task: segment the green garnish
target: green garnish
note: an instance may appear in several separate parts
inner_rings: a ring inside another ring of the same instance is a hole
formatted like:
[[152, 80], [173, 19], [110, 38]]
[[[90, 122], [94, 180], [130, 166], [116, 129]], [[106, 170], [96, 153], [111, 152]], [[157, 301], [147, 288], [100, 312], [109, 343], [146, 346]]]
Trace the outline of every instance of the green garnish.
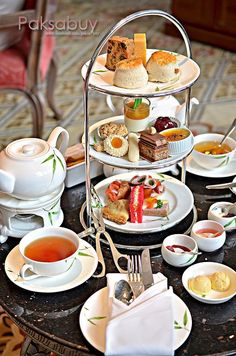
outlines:
[[163, 201], [159, 200], [157, 200], [156, 208], [162, 208], [163, 206]]
[[138, 106], [142, 103], [142, 99], [140, 98], [136, 99], [135, 99], [133, 107], [133, 109], [137, 109]]

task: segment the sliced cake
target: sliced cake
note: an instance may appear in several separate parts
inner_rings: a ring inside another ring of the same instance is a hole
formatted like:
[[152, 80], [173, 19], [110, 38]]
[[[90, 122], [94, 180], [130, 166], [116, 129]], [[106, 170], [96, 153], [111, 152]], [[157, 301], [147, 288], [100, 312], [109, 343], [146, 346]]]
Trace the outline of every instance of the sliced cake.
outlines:
[[146, 133], [148, 132], [142, 131], [140, 137], [139, 144], [140, 156], [147, 160], [152, 162], [168, 158], [168, 143], [165, 137], [158, 133], [152, 134]]
[[131, 39], [124, 37], [117, 36], [113, 36], [108, 40], [107, 51], [107, 55], [106, 62], [105, 66], [110, 70], [114, 71], [116, 68], [117, 63], [125, 59], [128, 59], [133, 58], [134, 54], [134, 43], [133, 39]]

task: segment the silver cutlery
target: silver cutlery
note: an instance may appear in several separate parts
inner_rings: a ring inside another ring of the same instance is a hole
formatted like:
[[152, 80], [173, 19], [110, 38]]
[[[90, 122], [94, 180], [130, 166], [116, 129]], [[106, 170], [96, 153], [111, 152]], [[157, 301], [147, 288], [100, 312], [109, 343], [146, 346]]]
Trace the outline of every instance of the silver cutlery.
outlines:
[[236, 216], [236, 203], [232, 204], [234, 205], [230, 205], [228, 206], [222, 207], [222, 212], [226, 215], [223, 217], [227, 217], [227, 215], [231, 215], [231, 214], [235, 216]]
[[182, 254], [198, 255], [201, 255], [202, 253], [203, 252], [198, 252], [188, 251], [179, 252]]
[[142, 280], [142, 272], [141, 257], [138, 255], [130, 255], [132, 256], [128, 256], [128, 269], [127, 267], [128, 273], [128, 280], [134, 294], [134, 297], [137, 298], [144, 290], [144, 286]]
[[142, 274], [142, 280], [144, 287], [145, 290], [152, 286], [154, 283], [153, 275], [151, 265], [150, 254], [150, 250], [147, 248], [148, 249], [144, 249], [141, 255]]
[[125, 304], [128, 305], [134, 300], [134, 294], [132, 289], [129, 283], [125, 280], [119, 280], [117, 283], [116, 281], [114, 293], [115, 298], [119, 300]]
[[229, 135], [233, 132], [236, 126], [236, 118], [235, 118], [228, 130], [223, 138], [220, 143], [219, 146], [221, 146]]
[[211, 185], [207, 185], [206, 188], [209, 189], [220, 189], [235, 188], [236, 186], [236, 182], [232, 182], [230, 183], [226, 183]]

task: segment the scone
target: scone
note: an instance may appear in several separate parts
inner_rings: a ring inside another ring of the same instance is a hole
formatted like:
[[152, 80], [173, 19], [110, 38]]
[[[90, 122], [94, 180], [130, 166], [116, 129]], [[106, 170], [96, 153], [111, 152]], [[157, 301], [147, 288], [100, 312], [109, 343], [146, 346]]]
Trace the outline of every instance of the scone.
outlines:
[[130, 89], [141, 88], [145, 86], [147, 84], [148, 80], [148, 75], [141, 58], [135, 58], [137, 59], [125, 60], [121, 61], [117, 64], [113, 80], [113, 84], [118, 87]]
[[168, 52], [162, 51], [155, 51], [151, 56], [147, 63], [146, 68], [146, 69], [148, 73], [148, 80], [152, 82], [168, 82], [178, 77], [179, 75], [179, 68], [177, 62], [176, 56]]
[[113, 202], [109, 202], [107, 205], [102, 208], [102, 211], [103, 217], [118, 224], [124, 224], [128, 221], [129, 217], [129, 201], [125, 199], [121, 199]]
[[134, 54], [134, 43], [133, 39], [131, 39], [124, 37], [117, 36], [113, 36], [108, 40], [107, 53], [106, 63], [105, 66], [110, 70], [114, 71], [116, 68], [117, 63], [121, 61], [121, 60], [128, 59], [132, 58]]
[[212, 288], [213, 289], [217, 291], [221, 291], [222, 292], [228, 290], [228, 289], [230, 286], [230, 279], [228, 275], [226, 273], [222, 272], [216, 272], [209, 278], [211, 278]]

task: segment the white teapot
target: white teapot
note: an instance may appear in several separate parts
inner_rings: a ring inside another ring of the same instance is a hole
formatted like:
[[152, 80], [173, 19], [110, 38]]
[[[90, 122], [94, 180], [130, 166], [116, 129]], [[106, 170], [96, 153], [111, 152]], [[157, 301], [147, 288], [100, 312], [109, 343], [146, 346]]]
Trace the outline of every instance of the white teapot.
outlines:
[[[54, 192], [64, 181], [66, 174], [66, 164], [63, 155], [68, 145], [69, 139], [69, 134], [63, 127], [58, 127], [53, 130], [48, 139], [48, 141], [36, 138], [25, 138], [14, 141], [7, 146], [4, 150], [0, 152], [0, 191], [20, 199], [29, 200], [34, 200]], [[61, 136], [60, 145], [58, 149], [56, 147], [59, 136]]]
[[[185, 122], [185, 114], [186, 104], [184, 103], [181, 105], [175, 97], [171, 95], [168, 96], [154, 98], [150, 98], [151, 104], [151, 110], [150, 115], [152, 118], [156, 118], [160, 116], [166, 116], [173, 117], [179, 120], [182, 126]], [[190, 112], [193, 104], [199, 105], [199, 101], [195, 98], [191, 98], [190, 103]]]

